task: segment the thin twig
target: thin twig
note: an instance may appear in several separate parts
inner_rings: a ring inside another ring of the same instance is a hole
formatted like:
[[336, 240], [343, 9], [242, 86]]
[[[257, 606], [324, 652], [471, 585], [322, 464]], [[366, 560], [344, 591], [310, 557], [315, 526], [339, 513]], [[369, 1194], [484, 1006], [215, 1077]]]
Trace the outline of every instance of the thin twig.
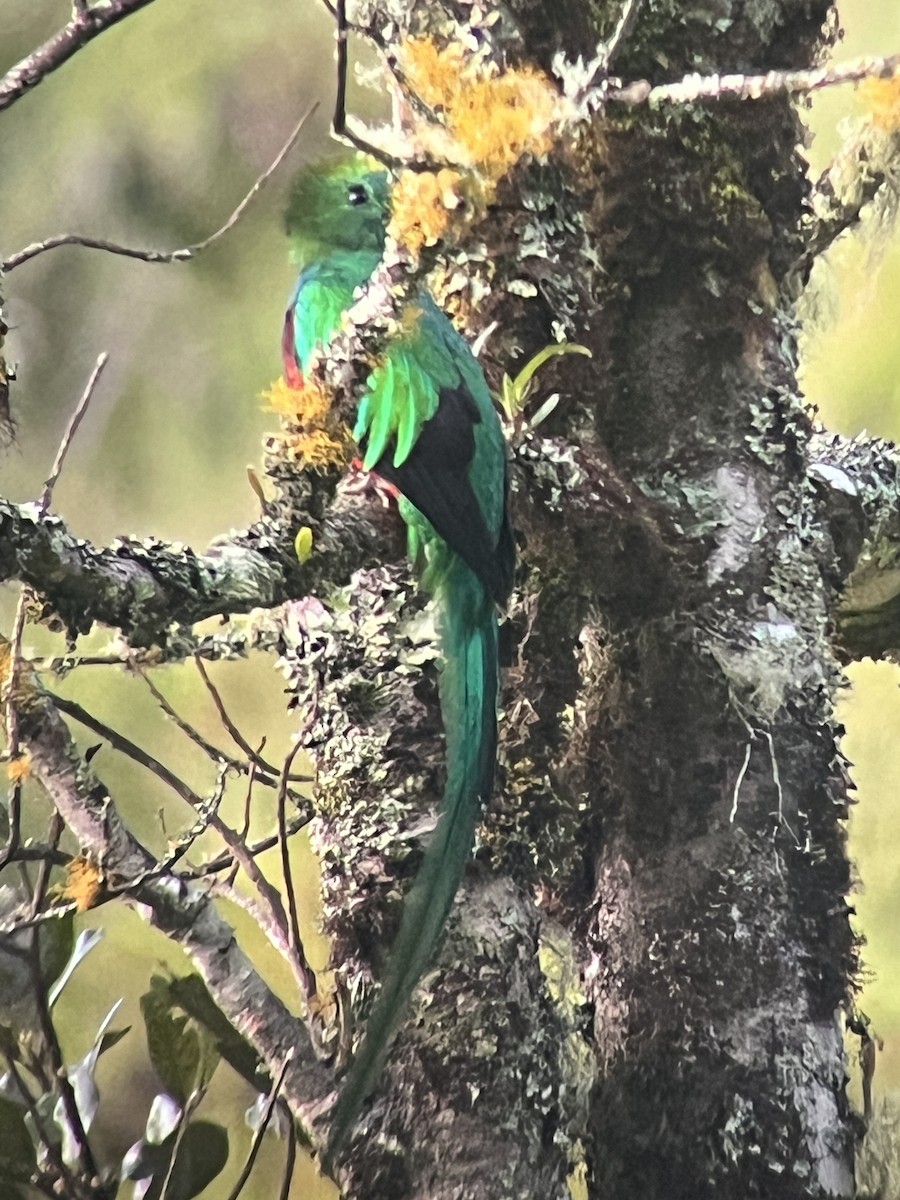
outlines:
[[[195, 879], [215, 874], [232, 866], [236, 856], [230, 851], [226, 851], [206, 863], [196, 866], [189, 867], [181, 874], [185, 878]], [[254, 858], [278, 846], [281, 839], [279, 834], [273, 834], [245, 847], [247, 854]], [[287, 824], [287, 836], [290, 837], [309, 825], [313, 815], [311, 810], [295, 818]], [[21, 849], [18, 853], [21, 858], [25, 856]]]
[[[99, 720], [75, 702], [48, 692], [48, 697], [59, 710], [107, 740], [114, 749], [124, 754], [156, 776], [196, 811], [201, 813], [206, 824], [216, 831], [259, 889], [264, 890], [266, 883], [253, 858], [239, 842], [237, 836], [218, 815], [216, 810], [224, 787], [225, 769], [220, 773], [219, 782], [211, 800], [206, 801], [162, 763], [122, 734]], [[170, 873], [175, 864], [187, 851], [202, 831], [192, 829], [184, 841], [179, 843], [165, 862], [115, 890], [115, 894], [130, 891], [150, 878]]]
[[0, 870], [13, 859], [21, 842], [21, 816], [22, 784], [21, 775], [15, 771], [15, 765], [20, 756], [20, 724], [16, 698], [19, 682], [21, 663], [21, 649], [26, 620], [28, 598], [31, 592], [27, 585], [23, 585], [17, 601], [12, 632], [8, 648], [8, 666], [5, 684], [0, 690], [0, 700], [5, 708], [5, 727], [8, 764], [12, 786], [10, 790], [8, 808], [9, 833], [5, 844], [0, 853]]
[[278, 1200], [289, 1200], [292, 1180], [296, 1161], [297, 1137], [293, 1116], [288, 1108], [287, 1113], [289, 1123], [288, 1128], [285, 1160]]
[[169, 1189], [172, 1184], [177, 1157], [189, 1124], [190, 1118], [196, 1110], [206, 1092], [204, 1088], [190, 1096], [181, 1113], [177, 1128], [171, 1156], [163, 1182], [160, 1194], [160, 1200], [166, 1200], [169, 1195]]
[[618, 23], [610, 38], [601, 48], [600, 56], [602, 60], [604, 68], [608, 69], [615, 59], [618, 52], [626, 41], [632, 30], [640, 7], [641, 0], [624, 0]]
[[[223, 725], [235, 743], [245, 754], [250, 761], [255, 763], [260, 769], [270, 776], [278, 778], [280, 774], [278, 768], [269, 763], [258, 754], [244, 737], [234, 722], [230, 718], [220, 694], [211, 679], [200, 657], [195, 655], [193, 660], [215, 706]], [[298, 778], [298, 782], [311, 782], [310, 778]]]
[[[239, 836], [242, 844], [246, 847], [250, 829], [252, 800], [257, 767], [255, 762], [251, 762], [248, 777], [248, 783], [245, 796], [242, 825]], [[229, 873], [227, 881], [229, 886], [233, 886], [239, 870], [239, 863], [235, 861]]]
[[48, 833], [48, 849], [51, 853], [45, 854], [40, 860], [33, 895], [30, 915], [35, 916], [40, 912], [45, 899], [53, 865], [53, 856], [57, 852], [59, 844], [65, 825], [59, 813], [54, 809], [50, 822]]
[[317, 100], [307, 109], [270, 165], [257, 179], [251, 188], [222, 226], [203, 240], [173, 251], [160, 251], [126, 247], [108, 240], [68, 234], [51, 237], [25, 247], [0, 265], [0, 269], [8, 272], [50, 250], [67, 245], [74, 245], [89, 249], [94, 249], [151, 263], [168, 263], [189, 261], [213, 244], [234, 227], [257, 194], [279, 167], [298, 139], [306, 124], [320, 105]]
[[[48, 693], [49, 698], [63, 712], [106, 739], [111, 746], [151, 772], [203, 816], [206, 824], [220, 836], [255, 888], [276, 926], [292, 951], [292, 960], [297, 966], [300, 981], [307, 998], [316, 994], [315, 975], [306, 960], [299, 942], [293, 945], [294, 929], [298, 929], [294, 897], [288, 889], [291, 911], [290, 927], [279, 895], [262, 873], [254, 857], [240, 838], [215, 812], [224, 776], [220, 775], [220, 785], [211, 802], [205, 801], [182, 780], [155, 758], [117, 731], [106, 725], [76, 703], [52, 693]], [[109, 890], [109, 896], [132, 891], [157, 875], [168, 875], [176, 863], [191, 846], [200, 832], [192, 829], [165, 862], [129, 881], [121, 887]], [[282, 772], [279, 788], [279, 806], [283, 808], [286, 792], [286, 780]], [[279, 842], [284, 841], [281, 824], [279, 828]]]
[[237, 1200], [248, 1181], [262, 1144], [263, 1139], [284, 1081], [287, 1070], [295, 1052], [291, 1047], [287, 1052], [280, 1072], [271, 1089], [259, 1124], [254, 1132], [247, 1158], [234, 1187], [229, 1194], [227, 1200]]
[[293, 880], [287, 833], [286, 816], [287, 781], [293, 761], [300, 748], [298, 741], [291, 749], [285, 761], [277, 797], [277, 815], [281, 860], [290, 918], [290, 942], [293, 956], [296, 961], [309, 996], [315, 996], [317, 992], [317, 983], [315, 974], [308, 961], [302, 943], [299, 922], [299, 916]]
[[900, 53], [880, 58], [866, 57], [827, 67], [794, 71], [772, 71], [762, 75], [733, 74], [704, 76], [699, 74], [688, 75], [679, 81], [654, 87], [646, 79], [605, 89], [605, 100], [632, 106], [638, 105], [683, 104], [703, 99], [722, 100], [755, 100], [781, 95], [802, 94], [872, 78], [895, 78], [900, 72]]
[[348, 39], [346, 9], [346, 0], [337, 0], [335, 11], [336, 73], [336, 92], [335, 105], [332, 123], [335, 135], [342, 136], [346, 129], [346, 103], [348, 68]]
[[99, 0], [91, 6], [83, 3], [75, 4], [73, 19], [61, 30], [31, 54], [13, 66], [0, 80], [0, 111], [8, 108], [51, 73], [59, 68], [98, 35], [133, 13], [150, 4], [154, 0]]
[[[9, 765], [13, 768], [20, 754], [19, 718], [16, 697], [21, 674], [22, 656], [22, 645], [27, 618], [27, 607], [33, 596], [32, 588], [23, 585], [18, 598], [12, 632], [8, 649], [9, 661], [5, 685], [1, 690], [0, 699], [5, 705], [5, 727]], [[99, 357], [60, 442], [50, 474], [46, 480], [38, 507], [41, 520], [47, 515], [55, 485], [59, 478], [70, 447], [86, 412], [108, 358], [104, 351]], [[6, 843], [0, 852], [0, 870], [14, 857], [21, 840], [21, 814], [22, 784], [20, 775], [14, 773], [8, 808], [9, 833]]]
[[[142, 667], [135, 666], [135, 670], [146, 685], [162, 710], [191, 741], [208, 757], [215, 762], [223, 764], [236, 773], [246, 775], [262, 771], [258, 781], [267, 787], [274, 788], [278, 786], [279, 774], [276, 768], [266, 768], [251, 749], [251, 757], [249, 763], [231, 756], [205, 738], [197, 729], [182, 718]], [[311, 782], [311, 777], [298, 777], [299, 782]]]
[[51, 471], [45, 483], [39, 504], [40, 517], [45, 517], [50, 507], [54, 487], [58, 481], [71, 445], [89, 406], [97, 385], [109, 358], [108, 353], [104, 351], [98, 357], [94, 368], [61, 440]]
[[194, 809], [203, 808], [203, 798], [184, 781], [157, 759], [126, 737], [98, 719], [76, 702], [48, 691], [48, 698], [58, 710], [107, 740], [111, 747], [137, 763], [152, 773]]
[[405, 167], [409, 169], [431, 169], [432, 164], [427, 165], [410, 161], [406, 162], [361, 138], [350, 129], [347, 122], [346, 102], [348, 74], [348, 33], [349, 27], [346, 15], [346, 0], [336, 0], [335, 8], [327, 5], [335, 18], [336, 62], [336, 96], [332, 122], [332, 132], [334, 137], [357, 150], [372, 157], [392, 171], [396, 172]]

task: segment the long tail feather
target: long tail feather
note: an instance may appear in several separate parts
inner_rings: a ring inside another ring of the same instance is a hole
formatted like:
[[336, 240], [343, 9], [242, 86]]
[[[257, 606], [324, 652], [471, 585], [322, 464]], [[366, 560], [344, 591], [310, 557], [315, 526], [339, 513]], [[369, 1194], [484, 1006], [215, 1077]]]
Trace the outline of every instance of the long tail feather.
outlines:
[[340, 1096], [332, 1114], [330, 1136], [322, 1161], [327, 1169], [352, 1131], [364, 1103], [376, 1083], [416, 985], [432, 963], [469, 857], [482, 804], [490, 797], [496, 752], [497, 622], [494, 604], [470, 568], [455, 556], [437, 594], [441, 608], [441, 640], [445, 662], [440, 681], [440, 700], [446, 741], [447, 779], [439, 822], [405, 904], [398, 933], [389, 957], [387, 971], [360, 1045], [345, 1078]]

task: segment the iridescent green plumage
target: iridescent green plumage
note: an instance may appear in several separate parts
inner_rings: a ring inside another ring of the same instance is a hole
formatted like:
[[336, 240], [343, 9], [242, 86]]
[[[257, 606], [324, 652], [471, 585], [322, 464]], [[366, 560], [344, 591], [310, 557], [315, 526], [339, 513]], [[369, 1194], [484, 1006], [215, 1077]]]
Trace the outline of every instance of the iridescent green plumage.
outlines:
[[[387, 479], [401, 493], [400, 510], [409, 530], [411, 553], [420, 568], [423, 585], [437, 600], [444, 664], [439, 685], [447, 749], [447, 777], [440, 819], [405, 905], [400, 927], [364, 1037], [349, 1068], [332, 1121], [326, 1160], [332, 1160], [351, 1131], [366, 1097], [373, 1088], [415, 986], [432, 961], [470, 854], [477, 820], [491, 789], [496, 745], [497, 639], [496, 603], [504, 603], [512, 582], [513, 548], [506, 517], [506, 458], [503, 434], [482, 372], [469, 347], [425, 291], [404, 312], [399, 333], [389, 340], [359, 402], [354, 433], [365, 468]], [[386, 175], [346, 166], [305, 173], [294, 188], [287, 225], [303, 268], [288, 313], [285, 341], [287, 373], [308, 371], [313, 354], [333, 339], [344, 313], [377, 266], [382, 254], [388, 210], [388, 186]]]

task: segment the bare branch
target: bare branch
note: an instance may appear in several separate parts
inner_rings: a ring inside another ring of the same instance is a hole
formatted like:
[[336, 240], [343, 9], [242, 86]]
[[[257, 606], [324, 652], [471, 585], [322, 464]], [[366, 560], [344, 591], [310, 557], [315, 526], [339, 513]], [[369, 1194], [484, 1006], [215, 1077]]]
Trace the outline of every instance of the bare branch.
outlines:
[[236, 225], [254, 198], [279, 167], [295, 144], [307, 123], [320, 105], [317, 100], [306, 111], [297, 123], [269, 167], [258, 177], [251, 188], [221, 227], [201, 241], [173, 251], [160, 251], [126, 247], [110, 241], [73, 234], [57, 235], [29, 245], [0, 264], [0, 269], [8, 272], [50, 250], [67, 245], [73, 245], [127, 257], [150, 263], [169, 263], [190, 261], [217, 241]]
[[232, 1191], [229, 1193], [228, 1200], [237, 1200], [249, 1179], [282, 1087], [285, 1075], [293, 1054], [292, 1048], [287, 1054], [281, 1069], [271, 1088], [262, 1117], [254, 1133], [246, 1161]]
[[108, 354], [104, 352], [99, 355], [92, 373], [61, 440], [52, 468], [45, 484], [39, 504], [39, 512], [42, 518], [47, 515], [52, 498], [53, 490], [59, 478], [69, 450], [75, 435], [84, 417], [102, 373], [108, 361]]
[[608, 41], [601, 48], [600, 56], [605, 68], [609, 67], [615, 59], [616, 55], [628, 38], [636, 20], [640, 6], [641, 0], [624, 0], [617, 25]]
[[317, 993], [317, 981], [304, 950], [299, 925], [299, 916], [290, 860], [286, 818], [287, 782], [294, 759], [300, 748], [299, 740], [291, 749], [285, 761], [277, 798], [277, 816], [281, 861], [290, 919], [290, 943], [292, 955], [302, 978], [308, 997], [315, 997]]
[[277, 1077], [290, 1047], [295, 1047], [295, 1056], [284, 1080], [284, 1094], [293, 1112], [303, 1123], [308, 1137], [313, 1123], [326, 1112], [335, 1095], [332, 1073], [315, 1055], [307, 1030], [269, 989], [239, 947], [231, 927], [219, 915], [207, 882], [192, 883], [176, 876], [154, 877], [157, 861], [126, 830], [111, 797], [76, 752], [64, 721], [48, 698], [38, 693], [22, 719], [23, 744], [31, 754], [34, 774], [85, 851], [100, 863], [112, 884], [120, 888], [141, 877], [130, 893], [150, 910], [152, 923], [185, 949], [226, 1018], [260, 1055], [270, 1076]]
[[0, 111], [9, 107], [67, 61], [92, 40], [107, 29], [153, 2], [153, 0], [98, 0], [92, 7], [82, 4], [76, 4], [73, 19], [61, 30], [31, 54], [12, 67], [0, 81]]
[[[188, 867], [181, 875], [186, 878], [197, 879], [214, 874], [232, 867], [237, 860], [235, 854], [229, 850], [206, 863], [196, 867]], [[280, 845], [281, 835], [276, 833], [244, 847], [247, 854], [255, 857]], [[289, 838], [308, 825], [314, 815], [311, 804], [302, 813], [287, 823], [286, 833]], [[21, 848], [17, 854], [17, 858], [37, 857], [37, 853], [32, 853], [33, 847]], [[47, 853], [46, 846], [42, 850], [43, 854]]]
[[[248, 756], [249, 762], [228, 755], [217, 746], [210, 742], [193, 726], [182, 718], [142, 667], [138, 664], [135, 669], [163, 711], [190, 740], [210, 759], [226, 766], [235, 773], [249, 775], [255, 780], [259, 771], [259, 782], [270, 788], [280, 787], [280, 774], [276, 768], [271, 768], [251, 750]], [[293, 775], [291, 781], [307, 783], [312, 782], [313, 777], [305, 775]], [[193, 661], [202, 662], [196, 654]]]
[[150, 772], [195, 810], [202, 810], [205, 806], [205, 800], [179, 777], [156, 758], [123, 735], [100, 720], [74, 701], [52, 693], [48, 693], [49, 700], [57, 709], [109, 742], [110, 746]]
[[[0, 677], [0, 701], [4, 705], [8, 756], [12, 767], [20, 755], [19, 738], [18, 693], [21, 666], [21, 652], [29, 602], [33, 599], [30, 587], [25, 584], [18, 599], [8, 652], [9, 662], [5, 680]], [[51, 501], [53, 489], [60, 475], [69, 449], [85, 414], [108, 356], [104, 353], [100, 355], [61, 441], [49, 476], [45, 484], [38, 508], [40, 519], [45, 517]], [[21, 777], [14, 773], [9, 806], [9, 835], [0, 856], [0, 869], [14, 856], [20, 841], [21, 799]]]
[[289, 1200], [290, 1193], [296, 1159], [297, 1137], [295, 1126], [291, 1121], [288, 1130], [285, 1160], [278, 1200]]
[[[243, 750], [250, 762], [267, 775], [280, 779], [280, 770], [262, 758], [261, 753], [253, 749], [230, 717], [219, 692], [209, 675], [201, 658], [195, 654], [193, 661], [210, 696], [224, 727], [238, 747]], [[312, 776], [292, 776], [294, 782], [312, 782]]]
[[653, 86], [646, 80], [605, 88], [605, 99], [610, 102], [638, 105], [684, 104], [704, 99], [721, 100], [753, 100], [783, 95], [797, 95], [872, 78], [894, 78], [900, 71], [900, 54], [883, 57], [862, 57], [840, 64], [819, 68], [794, 71], [772, 71], [762, 75], [726, 74], [706, 76], [693, 73], [674, 83]]

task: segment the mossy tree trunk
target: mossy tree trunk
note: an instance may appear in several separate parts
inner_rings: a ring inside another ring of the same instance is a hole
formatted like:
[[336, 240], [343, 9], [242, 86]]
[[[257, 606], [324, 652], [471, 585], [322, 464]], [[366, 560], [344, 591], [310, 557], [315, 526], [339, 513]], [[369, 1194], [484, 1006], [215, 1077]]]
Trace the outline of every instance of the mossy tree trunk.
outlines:
[[[552, 1200], [589, 1195], [611, 1200], [781, 1200], [852, 1195], [856, 1120], [847, 1105], [841, 1019], [855, 967], [843, 832], [848, 783], [832, 709], [843, 657], [896, 645], [898, 462], [884, 446], [842, 443], [817, 431], [796, 387], [796, 321], [790, 307], [829, 226], [807, 224], [800, 124], [789, 100], [606, 106], [504, 180], [489, 211], [434, 277], [435, 292], [474, 335], [496, 322], [482, 356], [492, 383], [562, 335], [589, 347], [593, 357], [559, 356], [540, 377], [561, 399], [547, 418], [512, 434], [511, 504], [520, 554], [518, 585], [501, 633], [503, 681], [499, 782], [438, 963], [421, 986], [378, 1089], [336, 1171], [348, 1200]], [[200, 556], [147, 539], [95, 551], [32, 507], [0, 502], [0, 577], [29, 583], [71, 632], [105, 620], [137, 645], [164, 645], [177, 658], [171, 623], [289, 601], [266, 644], [280, 640], [300, 734], [318, 769], [314, 832], [347, 1041], [361, 1026], [441, 796], [443, 763], [432, 618], [399, 548], [399, 524], [380, 496], [346, 488], [332, 505], [339, 472], [301, 473], [273, 435], [268, 472], [280, 492], [257, 525]], [[190, 952], [220, 1008], [253, 1046], [312, 1141], [324, 1139], [339, 1078], [323, 1050], [254, 974], [201, 886], [166, 869], [158, 882], [85, 761], [65, 775], [57, 765], [74, 756], [62, 718], [35, 703], [21, 722], [36, 773], [80, 844]], [[676, 0], [645, 0], [613, 66], [626, 81], [805, 66], [815, 60], [826, 0], [724, 0], [691, 8]], [[498, 62], [550, 69], [557, 54], [590, 56], [622, 14], [619, 2], [517, 0], [470, 4], [360, 1], [349, 14], [391, 52], [410, 34], [490, 50]], [[293, 547], [298, 522], [312, 527], [314, 553], [301, 563]]]
[[[552, 382], [563, 395], [554, 415], [516, 445], [512, 505], [521, 551], [520, 587], [508, 620], [500, 785], [438, 969], [429, 979], [343, 1168], [347, 1196], [358, 1197], [565, 1197], [571, 1180], [589, 1179], [589, 1193], [614, 1198], [850, 1196], [855, 1123], [847, 1106], [840, 1016], [853, 964], [843, 834], [846, 782], [831, 705], [841, 674], [829, 640], [839, 580], [826, 491], [809, 477], [811, 425], [796, 386], [795, 332], [784, 312], [800, 253], [805, 171], [795, 149], [803, 134], [790, 102], [780, 99], [607, 112], [541, 165], [520, 170], [474, 238], [464, 271], [489, 283], [490, 299], [475, 306], [471, 332], [498, 320], [485, 357], [495, 376], [564, 333], [591, 348], [593, 360], [559, 359]], [[318, 728], [309, 732], [330, 814], [320, 826], [328, 915], [340, 972], [352, 992], [377, 972], [396, 919], [396, 898], [415, 865], [409, 834], [420, 814], [401, 801], [439, 794], [439, 760], [421, 752], [435, 731], [434, 701], [414, 671], [384, 674], [417, 648], [406, 577], [380, 573], [360, 580], [361, 609], [330, 622], [332, 653], [301, 637], [296, 681], [305, 700], [317, 699]], [[667, 3], [645, 4], [615, 70], [625, 78], [675, 79], [690, 70], [755, 72], [812, 61], [826, 3], [726, 3], [710, 14]], [[511, 58], [546, 64], [554, 51], [589, 54], [617, 20], [619, 5], [515, 5], [492, 28], [493, 43]], [[452, 6], [392, 4], [387, 35], [461, 36]], [[361, 5], [355, 19], [384, 29], [384, 7]]]

